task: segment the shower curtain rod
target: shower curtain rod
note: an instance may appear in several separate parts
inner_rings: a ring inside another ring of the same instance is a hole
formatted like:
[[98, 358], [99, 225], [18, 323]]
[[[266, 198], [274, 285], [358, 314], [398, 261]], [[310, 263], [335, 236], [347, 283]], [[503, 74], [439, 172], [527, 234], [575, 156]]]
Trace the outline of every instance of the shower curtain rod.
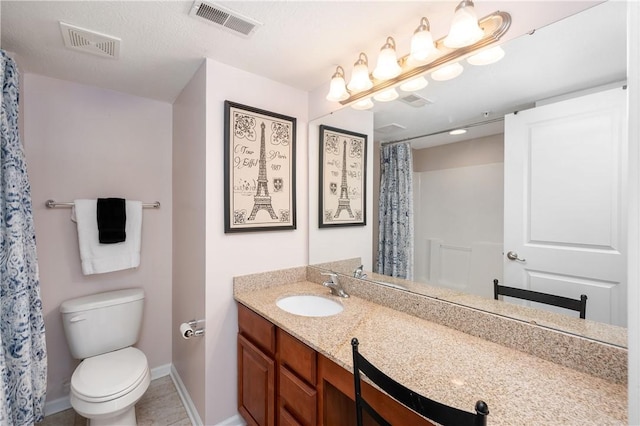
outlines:
[[504, 121], [504, 117], [499, 117], [492, 119], [469, 124], [448, 129], [428, 134], [419, 135], [406, 138], [398, 140], [380, 143], [382, 144], [379, 145], [384, 146], [391, 145], [410, 141], [426, 137], [434, 136], [442, 134], [447, 133], [453, 130], [467, 128], [477, 127], [482, 125], [489, 124], [501, 121]]
[[[70, 208], [74, 206], [74, 202], [57, 202], [53, 200], [50, 199], [45, 202], [46, 207], [49, 208]], [[145, 208], [150, 208], [159, 209], [160, 207], [160, 203], [161, 202], [158, 201], [151, 203], [142, 203], [142, 207]]]

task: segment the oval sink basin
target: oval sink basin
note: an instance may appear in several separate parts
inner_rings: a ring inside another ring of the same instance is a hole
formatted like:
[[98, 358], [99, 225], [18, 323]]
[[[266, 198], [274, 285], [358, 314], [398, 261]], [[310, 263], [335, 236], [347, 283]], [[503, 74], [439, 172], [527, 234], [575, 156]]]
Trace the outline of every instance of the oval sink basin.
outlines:
[[314, 295], [295, 295], [281, 298], [275, 304], [281, 309], [292, 314], [309, 317], [323, 317], [335, 315], [343, 311], [343, 305], [339, 302], [326, 297]]

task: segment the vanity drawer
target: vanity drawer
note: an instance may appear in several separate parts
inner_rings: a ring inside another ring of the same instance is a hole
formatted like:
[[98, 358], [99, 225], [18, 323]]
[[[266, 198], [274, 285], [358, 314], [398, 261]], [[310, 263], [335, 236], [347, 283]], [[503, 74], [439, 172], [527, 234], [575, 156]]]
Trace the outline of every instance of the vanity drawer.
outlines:
[[281, 407], [279, 411], [279, 418], [278, 425], [281, 426], [303, 426], [283, 407]]
[[284, 365], [279, 368], [279, 409], [281, 416], [284, 409], [288, 412], [289, 417], [294, 417], [299, 424], [307, 426], [313, 426], [316, 424], [317, 400], [317, 391], [312, 387], [301, 380]]
[[273, 356], [276, 350], [276, 336], [275, 325], [241, 304], [238, 304], [238, 321], [239, 333], [257, 346], [266, 353]]
[[280, 365], [285, 366], [314, 387], [317, 381], [316, 376], [316, 352], [314, 350], [282, 330], [278, 328], [278, 349]]

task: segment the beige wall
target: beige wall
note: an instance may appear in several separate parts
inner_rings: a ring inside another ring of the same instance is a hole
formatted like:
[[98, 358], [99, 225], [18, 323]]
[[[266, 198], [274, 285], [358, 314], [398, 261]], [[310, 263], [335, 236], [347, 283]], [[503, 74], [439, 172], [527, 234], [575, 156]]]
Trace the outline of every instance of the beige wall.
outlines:
[[[216, 424], [237, 414], [237, 360], [236, 356], [237, 310], [233, 297], [232, 277], [239, 275], [303, 265], [308, 262], [308, 160], [308, 93], [208, 59], [206, 68], [207, 92], [206, 117], [207, 121], [206, 164], [206, 313], [207, 317], [206, 348], [206, 406], [205, 424]], [[223, 217], [224, 208], [223, 165], [224, 99], [297, 118], [296, 170], [297, 182], [297, 230], [224, 234]]]
[[414, 172], [419, 172], [448, 169], [453, 168], [504, 162], [504, 134], [500, 134], [449, 144], [441, 145], [423, 149], [418, 149], [413, 151]]
[[173, 196], [174, 204], [172, 232], [173, 236], [173, 279], [172, 302], [172, 361], [201, 419], [205, 417], [205, 338], [183, 339], [177, 331], [181, 323], [193, 319], [199, 320], [205, 318], [205, 215], [206, 190], [205, 186], [206, 152], [206, 80], [205, 61], [202, 66], [183, 90], [173, 105]]
[[[48, 353], [48, 379], [47, 402], [64, 397], [68, 392], [63, 383], [69, 379], [78, 361], [71, 359], [63, 332], [58, 307], [63, 300], [92, 293], [136, 286], [144, 287], [146, 294], [144, 324], [138, 346], [146, 353], [151, 368], [171, 363], [171, 214], [172, 210], [171, 175], [171, 104], [26, 73], [22, 93], [24, 121], [24, 145], [31, 185]], [[158, 210], [144, 209], [143, 214], [141, 264], [139, 268], [103, 274], [84, 276], [81, 271], [76, 228], [70, 217], [71, 209], [46, 209], [45, 200], [70, 201], [79, 198], [96, 198], [101, 196], [115, 196], [147, 202], [160, 201], [163, 206]]]

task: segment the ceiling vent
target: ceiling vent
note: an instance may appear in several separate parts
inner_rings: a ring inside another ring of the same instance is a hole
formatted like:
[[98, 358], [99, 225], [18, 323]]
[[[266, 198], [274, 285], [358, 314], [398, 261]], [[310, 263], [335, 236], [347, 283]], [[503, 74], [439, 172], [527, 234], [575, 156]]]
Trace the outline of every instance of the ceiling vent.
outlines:
[[406, 96], [399, 98], [398, 100], [406, 104], [416, 108], [425, 106], [434, 103], [433, 101], [413, 93]]
[[261, 23], [222, 6], [217, 4], [196, 0], [193, 5], [189, 14], [190, 16], [199, 18], [205, 20], [233, 33], [247, 38], [253, 35], [257, 28], [262, 25]]
[[77, 50], [107, 58], [117, 59], [119, 56], [121, 39], [103, 34], [90, 30], [74, 26], [63, 22], [59, 22], [65, 46], [73, 50]]
[[393, 123], [386, 125], [374, 129], [375, 133], [387, 134], [406, 129], [406, 127], [396, 123]]

